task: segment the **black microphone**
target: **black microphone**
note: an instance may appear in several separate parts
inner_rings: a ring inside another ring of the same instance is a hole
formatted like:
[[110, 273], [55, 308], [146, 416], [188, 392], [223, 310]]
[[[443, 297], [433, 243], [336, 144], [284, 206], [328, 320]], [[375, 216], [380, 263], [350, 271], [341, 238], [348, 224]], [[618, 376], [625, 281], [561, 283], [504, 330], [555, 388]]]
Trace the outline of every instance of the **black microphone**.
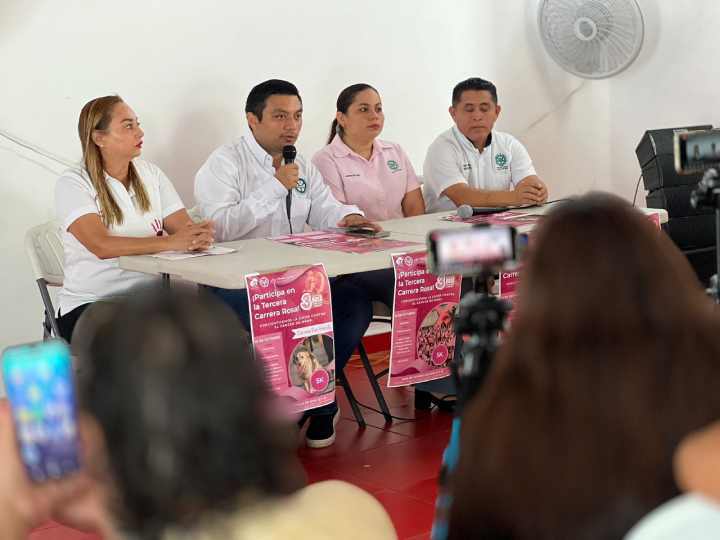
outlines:
[[[296, 158], [297, 152], [296, 148], [292, 145], [287, 145], [283, 147], [282, 152], [283, 159], [285, 164], [292, 164]], [[292, 189], [289, 189], [286, 198], [286, 208], [290, 229], [291, 234], [293, 233], [292, 228], [291, 215], [291, 211]]]
[[297, 152], [296, 148], [292, 145], [285, 145], [282, 150], [282, 154], [285, 164], [292, 164], [296, 158]]
[[469, 205], [462, 205], [457, 208], [457, 215], [462, 218], [465, 219], [475, 216], [482, 215], [489, 215], [504, 212], [510, 208], [504, 207], [473, 207]]

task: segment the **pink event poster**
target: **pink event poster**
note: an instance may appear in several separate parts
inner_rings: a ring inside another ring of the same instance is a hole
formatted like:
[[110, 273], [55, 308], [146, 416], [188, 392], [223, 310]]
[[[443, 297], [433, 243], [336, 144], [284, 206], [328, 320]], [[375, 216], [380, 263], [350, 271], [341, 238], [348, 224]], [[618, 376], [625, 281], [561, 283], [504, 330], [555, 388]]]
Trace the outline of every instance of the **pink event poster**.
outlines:
[[250, 309], [252, 341], [257, 355], [262, 359], [266, 381], [272, 390], [285, 401], [292, 413], [297, 413], [331, 403], [335, 400], [335, 369], [333, 325], [330, 286], [326, 271], [322, 263], [309, 266], [293, 267], [283, 271], [246, 275], [245, 279]]
[[657, 212], [653, 212], [649, 214], [647, 214], [648, 219], [657, 227], [660, 229], [661, 227], [660, 214]]
[[446, 377], [450, 374], [449, 362], [453, 357], [455, 345], [454, 318], [460, 296], [461, 276], [436, 276], [429, 273], [426, 266], [426, 251], [393, 255], [392, 259], [395, 272], [395, 286], [391, 341], [390, 366], [388, 387], [404, 386]]
[[512, 270], [501, 270], [499, 274], [499, 280], [498, 295], [499, 297], [510, 301], [514, 305], [508, 314], [507, 321], [509, 322], [513, 319], [515, 312], [514, 300], [516, 295], [519, 284], [519, 279], [520, 269], [518, 268]]
[[274, 241], [305, 247], [349, 253], [367, 253], [407, 247], [421, 243], [379, 238], [369, 238], [328, 231], [311, 231], [297, 234], [278, 236], [270, 239]]
[[531, 214], [520, 211], [506, 211], [493, 214], [489, 214], [473, 216], [469, 218], [462, 218], [456, 214], [452, 214], [444, 217], [443, 220], [473, 224], [479, 224], [502, 225], [514, 227], [518, 227], [537, 224], [544, 216], [540, 214]]

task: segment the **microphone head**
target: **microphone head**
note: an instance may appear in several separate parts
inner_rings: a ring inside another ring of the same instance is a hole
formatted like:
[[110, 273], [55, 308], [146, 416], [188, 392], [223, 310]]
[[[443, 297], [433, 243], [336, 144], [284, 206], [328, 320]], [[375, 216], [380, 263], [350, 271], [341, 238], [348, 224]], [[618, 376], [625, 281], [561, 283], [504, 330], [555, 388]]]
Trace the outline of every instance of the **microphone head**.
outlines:
[[473, 216], [473, 210], [471, 206], [465, 204], [460, 206], [457, 209], [457, 215], [462, 218], [465, 219], [469, 218]]
[[283, 159], [286, 164], [293, 163], [296, 157], [297, 153], [295, 146], [291, 145], [287, 145], [283, 147], [282, 152]]

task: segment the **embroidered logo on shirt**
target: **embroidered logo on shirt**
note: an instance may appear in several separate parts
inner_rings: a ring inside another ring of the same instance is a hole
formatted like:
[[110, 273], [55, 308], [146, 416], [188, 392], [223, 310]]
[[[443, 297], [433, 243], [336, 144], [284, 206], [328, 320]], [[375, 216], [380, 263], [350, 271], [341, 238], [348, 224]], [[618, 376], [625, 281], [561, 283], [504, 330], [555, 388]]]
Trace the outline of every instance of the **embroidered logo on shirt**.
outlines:
[[462, 167], [463, 169], [463, 171], [468, 171], [472, 169], [472, 167], [470, 163], [464, 163]]
[[388, 166], [391, 171], [395, 172], [399, 170], [400, 168], [399, 164], [394, 160], [388, 160], [387, 163]]
[[355, 173], [351, 173], [353, 174], [349, 174], [345, 175], [345, 178], [350, 178], [359, 177], [362, 175]]
[[296, 191], [300, 193], [305, 193], [306, 189], [307, 189], [307, 185], [304, 179], [300, 177], [295, 187]]
[[495, 155], [495, 162], [497, 170], [505, 170], [508, 168], [507, 161], [507, 156], [503, 153], [499, 153]]

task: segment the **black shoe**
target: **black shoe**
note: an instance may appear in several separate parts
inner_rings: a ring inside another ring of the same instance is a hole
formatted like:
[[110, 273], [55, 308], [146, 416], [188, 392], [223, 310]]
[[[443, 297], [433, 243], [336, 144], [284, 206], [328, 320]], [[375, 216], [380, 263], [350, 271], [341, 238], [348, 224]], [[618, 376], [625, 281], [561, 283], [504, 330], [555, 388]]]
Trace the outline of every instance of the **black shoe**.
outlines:
[[431, 410], [434, 405], [441, 411], [450, 413], [454, 413], [455, 410], [456, 400], [454, 395], [447, 395], [441, 398], [437, 397], [430, 392], [415, 389], [414, 405], [416, 410]]
[[339, 408], [334, 414], [330, 415], [311, 416], [309, 424], [306, 433], [306, 445], [310, 448], [318, 449], [327, 447], [332, 445], [335, 441], [336, 436], [335, 431], [335, 427], [340, 417]]

